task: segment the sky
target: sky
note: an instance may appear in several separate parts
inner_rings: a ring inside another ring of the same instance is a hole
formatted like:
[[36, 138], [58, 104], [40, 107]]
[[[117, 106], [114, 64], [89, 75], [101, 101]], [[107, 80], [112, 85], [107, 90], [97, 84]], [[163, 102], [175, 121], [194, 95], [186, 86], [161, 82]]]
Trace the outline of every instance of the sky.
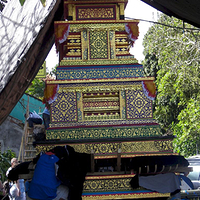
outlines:
[[[158, 11], [152, 7], [145, 3], [140, 0], [129, 0], [125, 10], [125, 17], [127, 17], [133, 19], [138, 19], [150, 21], [157, 21]], [[138, 38], [135, 42], [134, 46], [130, 51], [131, 54], [133, 54], [140, 64], [143, 59], [144, 59], [143, 50], [144, 49], [142, 45], [143, 38], [146, 33], [151, 25], [153, 25], [149, 22], [141, 21], [139, 23], [139, 31], [140, 33]], [[56, 53], [55, 45], [54, 45], [51, 50], [46, 59], [46, 65], [48, 69], [47, 70], [49, 71], [56, 66], [57, 63], [58, 65], [58, 56]]]

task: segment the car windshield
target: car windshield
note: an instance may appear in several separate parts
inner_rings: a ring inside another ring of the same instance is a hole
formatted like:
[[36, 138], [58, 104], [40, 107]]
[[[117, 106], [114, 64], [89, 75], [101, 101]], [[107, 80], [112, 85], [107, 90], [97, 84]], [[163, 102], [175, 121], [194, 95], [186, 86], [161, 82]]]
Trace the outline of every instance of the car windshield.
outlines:
[[199, 174], [200, 176], [199, 172], [200, 173], [199, 171], [192, 171], [194, 172], [190, 172], [188, 175], [188, 178], [191, 180], [199, 180]]

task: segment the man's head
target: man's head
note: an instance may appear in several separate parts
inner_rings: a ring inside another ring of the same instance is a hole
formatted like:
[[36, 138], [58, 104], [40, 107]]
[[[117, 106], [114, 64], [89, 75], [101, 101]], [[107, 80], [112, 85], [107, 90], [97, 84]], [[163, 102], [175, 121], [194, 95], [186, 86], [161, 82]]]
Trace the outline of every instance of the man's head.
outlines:
[[12, 158], [11, 161], [11, 167], [13, 168], [18, 165], [18, 161], [17, 158]]

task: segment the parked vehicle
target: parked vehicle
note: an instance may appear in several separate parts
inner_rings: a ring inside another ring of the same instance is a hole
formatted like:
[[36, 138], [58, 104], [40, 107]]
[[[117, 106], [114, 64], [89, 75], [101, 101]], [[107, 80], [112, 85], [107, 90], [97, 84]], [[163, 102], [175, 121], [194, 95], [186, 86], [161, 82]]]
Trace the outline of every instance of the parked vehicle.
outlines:
[[[196, 155], [188, 158], [187, 159], [189, 163], [189, 167], [192, 167], [193, 169], [193, 171], [188, 174], [187, 177], [188, 178], [190, 179], [193, 184], [193, 189], [187, 189], [187, 187], [183, 188], [181, 191], [181, 200], [200, 200], [200, 155]], [[188, 186], [188, 183], [185, 185]]]
[[194, 186], [194, 189], [200, 189], [200, 155], [194, 155], [196, 156], [192, 156], [188, 158], [187, 159], [190, 165], [189, 166], [193, 168], [193, 171], [188, 174], [188, 177], [192, 182]]

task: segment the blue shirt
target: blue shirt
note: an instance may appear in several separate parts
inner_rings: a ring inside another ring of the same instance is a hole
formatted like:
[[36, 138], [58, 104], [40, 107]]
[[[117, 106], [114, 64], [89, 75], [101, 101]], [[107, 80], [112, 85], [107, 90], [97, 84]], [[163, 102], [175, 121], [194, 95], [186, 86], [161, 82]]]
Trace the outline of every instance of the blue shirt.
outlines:
[[35, 168], [33, 178], [30, 184], [28, 195], [30, 198], [44, 200], [52, 199], [56, 197], [57, 188], [61, 183], [61, 182], [58, 178], [57, 180], [55, 169], [55, 164], [59, 159], [57, 156], [53, 155], [42, 154], [39, 159]]
[[45, 114], [51, 115], [50, 114], [49, 110], [45, 107], [44, 111], [42, 112]]

